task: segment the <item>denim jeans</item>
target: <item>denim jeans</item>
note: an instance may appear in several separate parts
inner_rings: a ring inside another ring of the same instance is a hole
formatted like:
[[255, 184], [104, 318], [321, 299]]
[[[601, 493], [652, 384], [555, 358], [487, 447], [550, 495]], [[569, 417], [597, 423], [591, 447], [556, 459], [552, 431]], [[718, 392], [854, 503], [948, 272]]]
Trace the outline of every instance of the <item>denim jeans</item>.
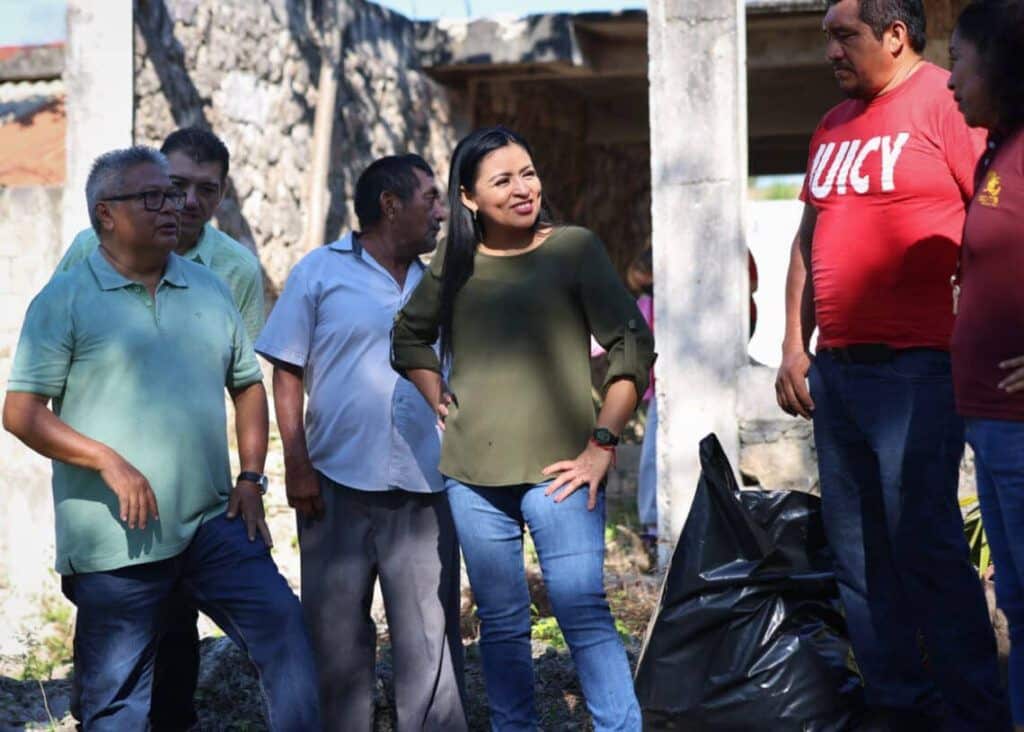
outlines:
[[230, 520], [223, 515], [203, 523], [186, 549], [171, 559], [108, 571], [65, 576], [65, 592], [78, 608], [74, 648], [81, 689], [82, 726], [86, 731], [147, 729], [155, 653], [167, 623], [171, 595], [178, 589], [218, 624], [257, 666], [270, 729], [302, 731], [320, 728], [320, 722], [313, 660], [299, 602], [279, 573], [262, 539], [249, 542], [242, 518]]
[[997, 603], [1006, 616], [1010, 631], [1009, 694], [1015, 724], [1024, 726], [1024, 422], [968, 418], [966, 422], [968, 440], [975, 452], [978, 493], [984, 526], [996, 571], [995, 579]]
[[[151, 732], [176, 732], [189, 729], [198, 722], [194, 701], [199, 671], [199, 639], [197, 626], [198, 612], [187, 596], [176, 590], [168, 599], [165, 609], [163, 634], [159, 641], [154, 662], [150, 715]], [[70, 695], [70, 711], [75, 720], [82, 720], [80, 674], [73, 674]]]
[[[835, 557], [837, 577], [852, 644], [870, 705], [889, 710], [901, 729], [998, 730], [1008, 727], [1008, 716], [997, 667], [995, 641], [979, 579], [970, 561], [957, 499], [959, 464], [963, 449], [963, 421], [954, 412], [949, 354], [924, 349], [898, 353], [891, 362], [876, 364], [843, 363], [826, 352], [816, 357], [809, 375], [826, 535]], [[921, 637], [928, 662], [922, 661]]]
[[481, 622], [480, 648], [491, 717], [491, 729], [497, 732], [534, 730], [538, 728], [531, 649], [530, 597], [526, 580], [523, 553], [523, 527], [529, 527], [553, 609], [574, 661], [596, 732], [641, 729], [641, 720], [628, 662], [605, 597], [603, 578], [605, 505], [602, 490], [596, 510], [587, 511], [587, 491], [581, 488], [561, 504], [543, 494], [548, 484], [489, 487], [469, 486], [449, 478], [447, 491]]

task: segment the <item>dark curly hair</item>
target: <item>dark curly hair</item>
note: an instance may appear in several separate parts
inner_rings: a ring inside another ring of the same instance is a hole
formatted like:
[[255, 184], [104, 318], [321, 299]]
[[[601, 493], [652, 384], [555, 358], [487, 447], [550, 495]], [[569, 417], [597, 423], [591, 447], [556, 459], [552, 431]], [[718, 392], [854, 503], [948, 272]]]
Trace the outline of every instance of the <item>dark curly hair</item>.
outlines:
[[1024, 2], [1020, 0], [975, 0], [960, 13], [954, 32], [977, 48], [981, 62], [981, 72], [995, 101], [1000, 127], [1010, 131], [1024, 125], [1024, 75], [1021, 71], [1021, 65], [1024, 58]]

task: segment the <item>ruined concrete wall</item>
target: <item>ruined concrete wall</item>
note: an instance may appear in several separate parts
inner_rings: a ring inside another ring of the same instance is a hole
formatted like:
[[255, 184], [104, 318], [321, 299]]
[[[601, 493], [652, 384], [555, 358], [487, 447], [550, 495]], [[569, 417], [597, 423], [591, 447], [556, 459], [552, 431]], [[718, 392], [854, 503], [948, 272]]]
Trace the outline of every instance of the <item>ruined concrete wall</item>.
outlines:
[[[193, 124], [206, 125], [223, 138], [232, 154], [231, 188], [216, 220], [220, 227], [257, 251], [264, 266], [271, 299], [283, 284], [291, 268], [299, 258], [317, 91], [320, 55], [309, 29], [302, 0], [135, 0], [135, 139], [155, 145], [177, 127]], [[343, 65], [336, 106], [329, 185], [332, 202], [327, 224], [328, 242], [356, 223], [350, 200], [357, 175], [370, 162], [381, 155], [410, 151], [422, 154], [444, 179], [453, 142], [447, 93], [418, 69], [414, 45], [416, 25], [403, 16], [357, 0], [349, 5], [354, 16], [343, 34]]]
[[[61, 234], [61, 208], [62, 188], [0, 188], [0, 384], [6, 385], [23, 318], [31, 300], [49, 279], [63, 250]], [[56, 582], [50, 582], [48, 568], [52, 567], [54, 534], [49, 462], [28, 449], [6, 431], [0, 431], [0, 473], [3, 477], [3, 506], [0, 523], [0, 597], [30, 596], [43, 590], [56, 588]], [[0, 655], [4, 654], [5, 644], [15, 638], [0, 639]]]

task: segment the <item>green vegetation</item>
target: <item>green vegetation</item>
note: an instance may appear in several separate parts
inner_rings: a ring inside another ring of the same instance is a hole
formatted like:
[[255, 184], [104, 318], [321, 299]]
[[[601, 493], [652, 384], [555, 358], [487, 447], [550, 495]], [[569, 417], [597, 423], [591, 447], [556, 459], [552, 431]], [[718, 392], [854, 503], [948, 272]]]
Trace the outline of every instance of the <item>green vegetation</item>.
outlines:
[[56, 598], [48, 596], [43, 600], [40, 618], [43, 628], [39, 640], [33, 640], [25, 659], [21, 674], [21, 680], [49, 680], [54, 678], [54, 672], [71, 662], [73, 655], [72, 645], [74, 629], [71, 609], [68, 604]]
[[971, 496], [960, 499], [960, 506], [964, 516], [964, 530], [969, 544], [971, 560], [978, 570], [981, 576], [985, 575], [991, 564], [991, 553], [982, 523], [980, 504], [976, 496]]

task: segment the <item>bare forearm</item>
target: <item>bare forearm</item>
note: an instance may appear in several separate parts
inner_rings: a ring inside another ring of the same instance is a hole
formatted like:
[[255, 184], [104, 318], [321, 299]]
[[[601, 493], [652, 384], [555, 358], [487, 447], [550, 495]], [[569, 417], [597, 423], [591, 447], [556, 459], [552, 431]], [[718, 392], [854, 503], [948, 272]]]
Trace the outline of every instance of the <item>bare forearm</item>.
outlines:
[[262, 383], [258, 382], [232, 393], [235, 409], [236, 431], [240, 466], [241, 470], [262, 473], [265, 465], [268, 443], [269, 416], [265, 390]]
[[281, 437], [286, 465], [291, 464], [309, 464], [309, 457], [303, 422], [304, 398], [303, 373], [301, 369], [291, 366], [275, 365], [273, 376], [273, 390], [276, 419]]
[[3, 412], [3, 427], [36, 452], [48, 458], [79, 467], [99, 471], [107, 465], [115, 454], [111, 448], [78, 432], [59, 419], [47, 406], [48, 399], [34, 394], [19, 392], [9, 392], [6, 397]]
[[427, 369], [410, 369], [406, 375], [409, 379], [417, 388], [432, 408], [436, 410], [441, 403], [442, 391], [442, 380], [440, 374], [434, 371]]
[[638, 396], [635, 384], [627, 379], [619, 379], [611, 384], [607, 389], [604, 401], [597, 420], [597, 425], [608, 429], [616, 435], [620, 435], [636, 408], [638, 401]]

